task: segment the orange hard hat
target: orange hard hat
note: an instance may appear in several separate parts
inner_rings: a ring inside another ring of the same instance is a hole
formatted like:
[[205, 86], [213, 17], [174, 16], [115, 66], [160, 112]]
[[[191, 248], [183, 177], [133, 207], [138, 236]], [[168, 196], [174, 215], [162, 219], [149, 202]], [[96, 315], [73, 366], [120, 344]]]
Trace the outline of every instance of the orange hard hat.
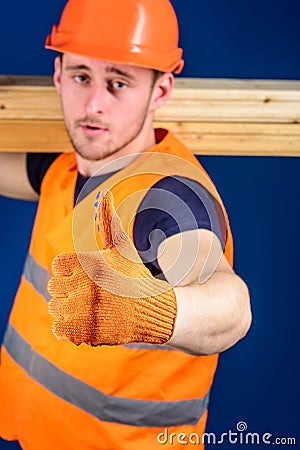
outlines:
[[178, 24], [175, 12], [169, 0], [68, 0], [61, 17], [59, 25], [54, 25], [51, 33], [46, 39], [46, 47], [64, 53], [72, 53], [102, 60], [127, 64], [158, 70], [164, 72], [170, 72], [179, 73], [182, 69], [184, 63], [182, 59], [182, 49], [177, 46], [179, 37]]

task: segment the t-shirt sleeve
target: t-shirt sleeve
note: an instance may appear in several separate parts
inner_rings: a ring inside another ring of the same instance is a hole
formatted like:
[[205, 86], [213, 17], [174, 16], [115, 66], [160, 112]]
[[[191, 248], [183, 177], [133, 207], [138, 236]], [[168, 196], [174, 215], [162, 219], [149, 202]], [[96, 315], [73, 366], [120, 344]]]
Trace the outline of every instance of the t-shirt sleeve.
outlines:
[[33, 189], [40, 195], [40, 190], [43, 179], [46, 173], [50, 166], [54, 161], [60, 154], [58, 153], [27, 153], [27, 172], [29, 181]]
[[157, 252], [159, 244], [167, 238], [175, 234], [194, 229], [206, 229], [214, 232], [219, 239], [224, 250], [226, 238], [226, 223], [222, 209], [219, 203], [202, 185], [195, 181], [184, 177], [174, 176], [172, 177], [165, 177], [154, 185], [145, 196], [138, 209], [135, 219], [133, 231], [134, 243], [140, 256], [144, 263], [151, 271], [153, 275], [157, 275], [161, 273], [157, 260]]

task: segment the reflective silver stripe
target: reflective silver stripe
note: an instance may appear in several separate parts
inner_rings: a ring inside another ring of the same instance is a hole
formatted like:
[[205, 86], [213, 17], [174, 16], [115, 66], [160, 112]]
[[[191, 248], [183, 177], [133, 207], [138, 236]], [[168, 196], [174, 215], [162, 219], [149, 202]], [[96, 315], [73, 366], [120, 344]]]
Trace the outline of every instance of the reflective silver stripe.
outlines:
[[140, 427], [168, 427], [187, 424], [196, 424], [206, 409], [209, 401], [209, 393], [203, 398], [190, 400], [170, 401], [154, 401], [136, 400], [107, 395], [63, 371], [41, 355], [35, 352], [14, 328], [9, 323], [4, 340], [4, 345], [7, 351], [17, 364], [26, 371], [28, 375], [52, 393], [69, 403], [92, 415], [98, 419], [104, 421]]
[[30, 253], [28, 253], [25, 264], [23, 274], [25, 278], [34, 288], [38, 293], [42, 295], [48, 303], [51, 297], [47, 290], [48, 280], [49, 282], [50, 276], [48, 270], [43, 267], [36, 262]]
[[177, 350], [172, 347], [165, 345], [161, 345], [142, 343], [132, 343], [130, 344], [125, 344], [123, 345], [124, 347], [138, 350], [155, 350], [170, 351], [174, 351]]

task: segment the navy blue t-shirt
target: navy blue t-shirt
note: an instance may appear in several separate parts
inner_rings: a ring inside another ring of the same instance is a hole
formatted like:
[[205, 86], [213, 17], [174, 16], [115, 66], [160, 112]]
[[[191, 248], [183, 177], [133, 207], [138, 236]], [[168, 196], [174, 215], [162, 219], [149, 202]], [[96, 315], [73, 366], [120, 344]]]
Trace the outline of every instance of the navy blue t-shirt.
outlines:
[[[226, 240], [226, 228], [224, 216], [220, 205], [202, 185], [191, 179], [179, 176], [167, 176], [156, 183], [144, 197], [139, 207], [134, 221], [133, 234], [134, 243], [141, 258], [153, 275], [159, 275], [161, 271], [157, 261], [157, 250], [160, 243], [166, 238], [178, 233], [195, 229], [205, 229], [213, 231], [219, 238], [223, 248]], [[48, 169], [59, 154], [29, 153], [27, 157], [27, 169], [30, 182], [34, 190], [39, 194], [42, 181]], [[74, 196], [74, 204], [111, 176], [114, 172], [95, 177], [91, 180], [88, 192], [81, 190], [89, 179], [78, 173], [77, 181]]]

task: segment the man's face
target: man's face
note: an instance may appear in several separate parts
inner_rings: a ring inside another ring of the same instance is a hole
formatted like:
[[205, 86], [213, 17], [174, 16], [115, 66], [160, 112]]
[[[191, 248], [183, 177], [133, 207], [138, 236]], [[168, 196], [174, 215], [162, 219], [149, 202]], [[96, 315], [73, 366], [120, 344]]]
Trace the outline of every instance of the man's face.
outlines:
[[58, 57], [56, 61], [54, 79], [57, 90], [60, 96], [66, 127], [76, 152], [82, 158], [89, 161], [99, 161], [112, 155], [117, 154], [121, 156], [135, 152], [142, 151], [152, 145], [150, 136], [152, 128], [152, 112], [161, 105], [157, 104], [157, 98], [160, 92], [157, 88], [153, 88], [153, 70], [102, 61], [71, 54], [64, 54], [62, 62]]

